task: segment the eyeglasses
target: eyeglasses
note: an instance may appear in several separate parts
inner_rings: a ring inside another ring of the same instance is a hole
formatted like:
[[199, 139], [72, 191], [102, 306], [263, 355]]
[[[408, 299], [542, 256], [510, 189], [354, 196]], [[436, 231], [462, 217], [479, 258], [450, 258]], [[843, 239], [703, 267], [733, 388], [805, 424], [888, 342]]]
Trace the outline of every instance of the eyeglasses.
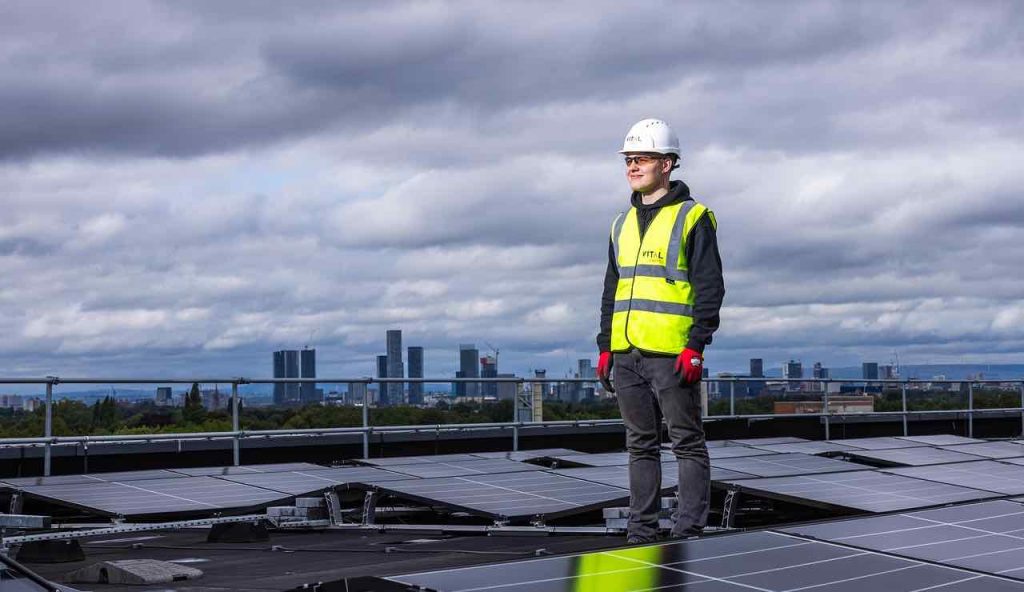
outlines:
[[626, 166], [630, 166], [634, 163], [641, 166], [646, 165], [657, 160], [660, 160], [664, 157], [657, 156], [642, 155], [638, 156], [625, 156], [624, 161]]

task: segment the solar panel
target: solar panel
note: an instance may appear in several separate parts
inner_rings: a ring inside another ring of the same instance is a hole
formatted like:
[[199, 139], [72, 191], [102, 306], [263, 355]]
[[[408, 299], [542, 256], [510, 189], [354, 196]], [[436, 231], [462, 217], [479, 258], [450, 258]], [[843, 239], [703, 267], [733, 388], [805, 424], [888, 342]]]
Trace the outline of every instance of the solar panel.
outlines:
[[1024, 495], [1024, 467], [990, 460], [940, 465], [882, 469], [885, 473], [895, 474], [942, 483], [957, 485], [1009, 495]]
[[569, 590], [698, 590], [710, 592], [776, 592], [802, 590], [837, 592], [876, 590], [888, 592], [964, 592], [982, 590], [994, 592], [1019, 592], [1024, 590], [1024, 583], [927, 563], [771, 532], [750, 532], [642, 547], [632, 547], [605, 551], [387, 577], [388, 581], [418, 589], [444, 590], [450, 592], [486, 591], [519, 592], [549, 592]]
[[751, 446], [781, 444], [804, 442], [810, 441], [804, 438], [794, 437], [764, 437], [762, 438], [740, 439], [732, 439], [728, 440], [729, 444]]
[[625, 489], [581, 480], [545, 471], [532, 471], [519, 473], [397, 481], [375, 484], [379, 490], [410, 499], [449, 506], [487, 517], [517, 520], [539, 516], [556, 517], [603, 507], [628, 500], [629, 492]]
[[309, 463], [297, 462], [293, 463], [259, 464], [232, 466], [196, 467], [170, 469], [175, 472], [190, 476], [206, 476], [229, 475], [260, 473], [320, 470], [328, 467]]
[[466, 461], [479, 460], [479, 457], [472, 454], [457, 453], [459, 454], [452, 454], [413, 456], [361, 459], [355, 461], [361, 464], [376, 466], [383, 466], [421, 464], [443, 462], [462, 462]]
[[773, 452], [766, 450], [736, 445], [738, 446], [732, 446], [712, 448], [708, 449], [710, 459], [734, 458], [738, 458], [750, 456], [762, 456], [774, 454]]
[[991, 492], [926, 481], [867, 470], [863, 471], [742, 480], [726, 480], [721, 484], [747, 493], [828, 509], [845, 508], [879, 513], [997, 497]]
[[414, 464], [410, 465], [388, 465], [388, 470], [393, 472], [422, 478], [443, 477], [466, 476], [544, 470], [541, 466], [516, 461], [501, 459], [477, 459], [470, 461]]
[[891, 437], [872, 437], [868, 438], [862, 438], [844, 439], [837, 441], [843, 444], [855, 448], [866, 450], [877, 450], [918, 447], [926, 445], [923, 443]]
[[942, 449], [996, 459], [1013, 458], [1024, 457], [1024, 445], [1003, 441], [1005, 442], [989, 442], [948, 446], [941, 446]]
[[774, 454], [770, 455], [736, 458], [712, 459], [711, 463], [713, 467], [721, 468], [760, 477], [769, 477], [808, 474], [858, 470], [865, 468], [860, 465], [839, 460], [801, 454]]
[[851, 451], [847, 453], [854, 460], [862, 461], [880, 466], [922, 466], [936, 464], [943, 464], [959, 462], [979, 461], [982, 457], [942, 449], [927, 447], [916, 447], [914, 448], [868, 451]]
[[940, 446], [986, 442], [983, 440], [947, 434], [942, 434], [938, 435], [904, 436], [897, 437], [901, 439], [925, 444], [933, 446]]
[[[626, 452], [617, 452], [615, 453], [585, 454], [580, 454], [566, 455], [555, 457], [558, 462], [559, 466], [566, 467], [577, 466], [624, 466], [629, 464], [629, 454]], [[675, 458], [672, 453], [662, 450], [661, 454], [662, 460], [671, 460]]]
[[855, 450], [855, 448], [844, 444], [830, 441], [809, 441], [805, 442], [757, 445], [758, 449], [776, 453], [797, 453], [814, 455], [851, 450]]
[[258, 487], [291, 495], [301, 495], [319, 491], [340, 485], [355, 483], [371, 483], [409, 479], [408, 475], [395, 473], [390, 471], [373, 467], [354, 467], [322, 468], [315, 471], [306, 471], [255, 473], [219, 476], [216, 478]]
[[[558, 469], [550, 471], [557, 474], [627, 489], [629, 488], [628, 467], [584, 467], [582, 468]], [[662, 463], [662, 489], [673, 489], [678, 483], [678, 464], [674, 461]], [[711, 481], [734, 480], [752, 478], [752, 476], [732, 471], [712, 467], [711, 474]]]
[[577, 451], [564, 448], [547, 448], [543, 449], [497, 452], [472, 453], [477, 457], [491, 459], [502, 459], [513, 460], [523, 462], [542, 458], [546, 458], [565, 455], [581, 454]]
[[[862, 518], [786, 528], [787, 532], [865, 549], [885, 552], [910, 558], [936, 562], [1020, 579], [1024, 577], [1024, 506], [1008, 501], [991, 501], [982, 503], [886, 516]], [[988, 590], [979, 586], [975, 590]]]
[[231, 509], [263, 506], [289, 497], [280, 493], [211, 477], [179, 477], [179, 478], [126, 482], [104, 482], [84, 484], [50, 485], [26, 487], [22, 489], [27, 495], [112, 516], [136, 516], [190, 512], [210, 512]]
[[139, 471], [130, 471], [41, 477], [29, 477], [5, 479], [3, 483], [13, 488], [18, 489], [29, 486], [46, 485], [81, 484], [120, 481], [132, 481], [154, 479], [162, 479], [183, 477], [182, 475], [166, 470], [143, 470]]

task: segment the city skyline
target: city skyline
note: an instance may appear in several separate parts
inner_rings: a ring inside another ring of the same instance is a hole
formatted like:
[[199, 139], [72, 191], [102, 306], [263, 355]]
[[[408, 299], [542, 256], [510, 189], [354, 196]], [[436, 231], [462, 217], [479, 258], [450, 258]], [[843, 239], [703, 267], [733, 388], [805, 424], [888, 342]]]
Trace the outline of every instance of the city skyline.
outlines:
[[895, 349], [904, 364], [967, 362], [1015, 363], [1024, 360], [1024, 287], [1020, 278], [1024, 139], [1019, 71], [1024, 13], [1013, 3], [787, 3], [785, 16], [800, 27], [778, 27], [779, 8], [752, 2], [741, 11], [716, 3], [551, 5], [540, 20], [528, 5], [326, 4], [308, 12], [273, 3], [164, 3], [139, 0], [113, 13], [82, 4], [12, 3], [3, 10], [4, 40], [0, 53], [0, 204], [0, 262], [5, 284], [0, 299], [0, 376], [266, 374], [268, 352], [316, 347], [320, 374], [364, 375], [373, 369], [384, 330], [401, 326], [405, 342], [424, 347], [428, 372], [455, 373], [458, 342], [500, 347], [500, 372], [565, 374], [581, 357], [595, 358], [599, 303], [611, 219], [629, 203], [618, 150], [629, 124], [646, 117], [661, 117], [679, 131], [683, 155], [678, 177], [716, 214], [727, 291], [719, 330], [705, 356], [711, 368], [741, 372], [750, 357], [770, 355], [769, 366], [794, 358], [835, 368], [888, 360]]

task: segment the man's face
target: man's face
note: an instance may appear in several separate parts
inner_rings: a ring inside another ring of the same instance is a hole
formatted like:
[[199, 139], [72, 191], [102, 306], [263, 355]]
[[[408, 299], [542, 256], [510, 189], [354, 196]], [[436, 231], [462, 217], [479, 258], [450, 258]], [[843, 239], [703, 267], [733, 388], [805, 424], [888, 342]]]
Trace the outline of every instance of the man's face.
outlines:
[[663, 185], [666, 181], [672, 169], [671, 159], [656, 153], [632, 152], [624, 155], [626, 160], [626, 176], [631, 190], [642, 193], [648, 193]]

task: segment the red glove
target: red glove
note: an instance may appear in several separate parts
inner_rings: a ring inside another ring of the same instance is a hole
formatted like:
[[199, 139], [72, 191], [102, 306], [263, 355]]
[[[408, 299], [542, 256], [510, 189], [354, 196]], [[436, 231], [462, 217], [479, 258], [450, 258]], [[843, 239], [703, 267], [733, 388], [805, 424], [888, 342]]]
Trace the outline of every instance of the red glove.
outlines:
[[605, 351], [600, 353], [597, 369], [597, 375], [601, 383], [605, 390], [611, 393], [615, 392], [610, 378], [611, 370], [613, 365], [612, 352]]
[[686, 348], [678, 355], [675, 365], [675, 372], [681, 377], [681, 384], [694, 384], [702, 378], [703, 358], [702, 354], [692, 349]]

